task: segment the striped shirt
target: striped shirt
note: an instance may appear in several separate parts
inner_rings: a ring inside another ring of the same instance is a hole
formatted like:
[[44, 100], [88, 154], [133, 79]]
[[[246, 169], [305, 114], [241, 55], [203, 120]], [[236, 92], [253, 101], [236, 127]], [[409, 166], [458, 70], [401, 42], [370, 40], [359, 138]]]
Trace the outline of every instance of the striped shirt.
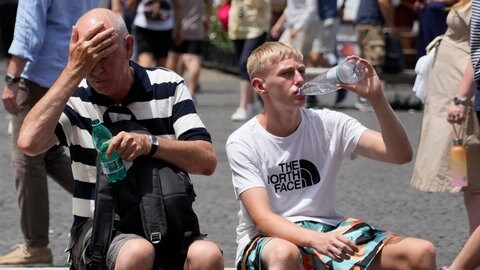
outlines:
[[[93, 146], [91, 133], [92, 129], [91, 125], [92, 119], [105, 119], [104, 114], [110, 106], [118, 106], [129, 109], [136, 118], [138, 123], [142, 125], [152, 134], [173, 140], [203, 140], [211, 142], [211, 137], [196, 111], [194, 104], [182, 78], [175, 73], [165, 69], [146, 69], [133, 62], [129, 63], [134, 70], [134, 85], [121, 104], [116, 104], [109, 98], [94, 91], [85, 78], [81, 83], [76, 91], [69, 99], [55, 131], [61, 145], [69, 146], [72, 163], [72, 170], [75, 182], [72, 206], [75, 225], [92, 216], [94, 211], [96, 172], [96, 161], [97, 153]], [[113, 122], [120, 120], [121, 116], [115, 118], [115, 114], [108, 114]]]
[[471, 55], [474, 72], [474, 78], [475, 82], [480, 83], [480, 0], [472, 0], [472, 13], [470, 29], [470, 35]]
[[[478, 85], [480, 82], [480, 0], [472, 0], [472, 12], [470, 26], [470, 39], [471, 57], [474, 73], [474, 80]], [[474, 103], [473, 107], [474, 111], [480, 111], [480, 88], [477, 86]]]

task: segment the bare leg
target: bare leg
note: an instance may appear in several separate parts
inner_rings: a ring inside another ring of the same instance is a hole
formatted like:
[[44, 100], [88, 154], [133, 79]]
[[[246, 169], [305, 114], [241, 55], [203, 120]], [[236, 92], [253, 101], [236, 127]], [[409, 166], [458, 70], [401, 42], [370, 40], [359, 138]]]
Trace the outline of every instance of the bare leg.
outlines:
[[191, 93], [194, 94], [198, 87], [198, 82], [200, 74], [201, 68], [201, 58], [199, 55], [191, 54], [183, 54], [182, 57], [183, 62], [185, 65], [187, 70], [188, 76], [188, 87]]
[[480, 224], [480, 193], [465, 191], [464, 194], [464, 201], [468, 217], [470, 229], [470, 233], [473, 233]]
[[449, 270], [469, 270], [478, 269], [480, 265], [480, 228], [477, 228], [472, 234], [465, 245], [452, 264], [449, 268]]
[[143, 52], [138, 55], [138, 64], [144, 67], [151, 67], [153, 62], [153, 54], [151, 53]]
[[122, 247], [119, 252], [115, 264], [115, 270], [132, 269], [152, 269], [154, 263], [155, 253], [154, 247], [151, 243], [144, 239], [131, 239], [126, 242]]
[[224, 270], [224, 265], [223, 256], [220, 249], [215, 243], [205, 240], [197, 240], [191, 244], [188, 250], [187, 254], [187, 258], [185, 262], [184, 269], [187, 270], [197, 270], [201, 269], [208, 270]]
[[270, 270], [278, 270], [282, 269], [289, 270], [301, 269], [301, 257], [300, 252], [298, 247], [289, 241], [277, 238], [274, 238], [264, 245], [261, 255], [262, 259], [262, 263]]
[[428, 242], [428, 241], [416, 238], [402, 237], [398, 236], [388, 241], [372, 263], [372, 269], [398, 269], [406, 270], [408, 269], [417, 270], [426, 269], [424, 270], [436, 270], [435, 253], [435, 248], [432, 243]]

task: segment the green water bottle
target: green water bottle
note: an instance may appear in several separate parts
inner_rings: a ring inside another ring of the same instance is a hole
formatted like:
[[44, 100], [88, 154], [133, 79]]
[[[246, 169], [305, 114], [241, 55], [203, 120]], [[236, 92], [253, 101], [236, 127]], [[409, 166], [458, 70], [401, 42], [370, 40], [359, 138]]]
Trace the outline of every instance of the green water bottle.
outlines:
[[113, 137], [110, 131], [101, 123], [99, 119], [94, 119], [92, 122], [92, 134], [93, 144], [97, 151], [100, 158], [100, 162], [102, 169], [104, 173], [107, 177], [109, 181], [113, 183], [118, 180], [122, 180], [126, 175], [126, 170], [123, 163], [122, 159], [116, 151], [107, 159], [105, 155], [110, 141]]

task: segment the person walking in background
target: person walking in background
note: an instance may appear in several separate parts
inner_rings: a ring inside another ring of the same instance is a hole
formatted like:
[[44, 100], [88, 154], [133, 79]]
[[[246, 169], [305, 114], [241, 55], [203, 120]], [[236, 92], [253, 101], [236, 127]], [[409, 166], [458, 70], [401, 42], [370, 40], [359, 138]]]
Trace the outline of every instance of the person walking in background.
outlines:
[[[466, 101], [474, 97], [474, 102], [473, 109], [476, 113], [478, 122], [480, 125], [480, 91], [478, 87], [480, 80], [480, 1], [472, 1], [472, 11], [470, 25], [470, 46], [471, 56], [466, 69], [461, 83], [457, 90], [456, 94], [457, 100]], [[456, 257], [451, 265], [446, 269], [453, 270], [472, 270], [480, 268], [480, 225], [475, 228], [471, 228], [472, 233], [462, 249]], [[464, 123], [467, 113], [467, 107], [461, 104], [451, 104], [448, 112], [447, 121], [453, 124], [460, 124]], [[480, 196], [476, 196], [477, 201], [476, 206], [480, 205]], [[477, 167], [478, 161], [472, 166]], [[479, 216], [477, 211], [477, 217]], [[469, 182], [470, 185], [470, 177]]]
[[[361, 0], [359, 5], [355, 22], [355, 31], [360, 51], [360, 56], [368, 60], [379, 75], [383, 74], [381, 66], [383, 65], [386, 51], [385, 46], [385, 40], [384, 31], [388, 31], [392, 35], [397, 35], [397, 31], [394, 22], [394, 7], [392, 4], [392, 0]], [[372, 111], [370, 104], [362, 98], [358, 96], [358, 100], [355, 104], [355, 107], [362, 111]]]
[[264, 111], [232, 133], [226, 141], [226, 152], [232, 172], [232, 180], [236, 198], [239, 202], [240, 208], [238, 215], [236, 268], [241, 269], [302, 269], [346, 269], [435, 269], [435, 249], [432, 243], [421, 239], [401, 236], [373, 228], [363, 221], [341, 215], [336, 211], [335, 182], [342, 160], [356, 154], [375, 160], [396, 164], [404, 164], [412, 159], [413, 151], [402, 124], [388, 102], [382, 90], [380, 81], [373, 67], [366, 60], [350, 55], [347, 60], [358, 61], [363, 66], [364, 76], [357, 84], [343, 84], [339, 86], [354, 92], [370, 101], [378, 119], [381, 132], [366, 128], [356, 120], [342, 113], [326, 110], [305, 109], [306, 96], [298, 94], [298, 89], [306, 82], [305, 67], [302, 54], [290, 44], [278, 42], [267, 42], [252, 52], [247, 65], [252, 85], [264, 102]]
[[[448, 13], [447, 22], [448, 27], [444, 35], [436, 39], [428, 46], [428, 50], [436, 47], [435, 59], [427, 81], [428, 86], [424, 109], [419, 145], [411, 182], [412, 186], [425, 192], [458, 192], [463, 191], [464, 200], [469, 222], [469, 233], [473, 232], [480, 223], [480, 167], [473, 163], [468, 163], [468, 187], [461, 188], [453, 186], [451, 181], [452, 177], [450, 162], [450, 151], [455, 134], [451, 124], [445, 120], [450, 107], [455, 111], [462, 109], [462, 120], [467, 120], [465, 124], [456, 126], [462, 136], [466, 147], [471, 149], [468, 155], [479, 155], [480, 145], [478, 136], [478, 123], [473, 113], [470, 99], [463, 95], [457, 94], [458, 89], [464, 87], [462, 80], [467, 68], [471, 69], [470, 54], [470, 34], [471, 0], [457, 0]], [[471, 75], [469, 81], [465, 86], [469, 87], [474, 82]]]
[[454, 1], [446, 0], [418, 0], [414, 3], [418, 10], [418, 24], [417, 47], [417, 59], [424, 55], [425, 55], [427, 46], [432, 40], [438, 36], [443, 35], [447, 28], [447, 21], [446, 23], [448, 12], [447, 7]]
[[[317, 31], [312, 46], [310, 54], [310, 62], [306, 65], [314, 67], [331, 67], [337, 65], [337, 56], [336, 49], [337, 41], [336, 36], [339, 29], [340, 23], [338, 15], [337, 0], [317, 0], [317, 13], [319, 21], [315, 22]], [[339, 89], [336, 94], [336, 98], [334, 106], [338, 107], [340, 103], [346, 98], [346, 90], [342, 89]], [[318, 107], [318, 101], [316, 96], [307, 96], [307, 108]]]
[[48, 248], [49, 240], [49, 205], [47, 183], [47, 174], [70, 194], [73, 190], [73, 178], [70, 166], [70, 158], [65, 152], [63, 147], [54, 146], [35, 156], [29, 156], [22, 153], [17, 146], [17, 141], [21, 126], [27, 113], [46, 92], [56, 79], [67, 62], [68, 52], [68, 46], [72, 26], [83, 13], [98, 6], [98, 0], [72, 1], [59, 1], [37, 0], [33, 1], [19, 0], [13, 41], [8, 51], [12, 56], [8, 65], [5, 86], [3, 90], [2, 98], [5, 109], [9, 112], [12, 118], [12, 159], [18, 202], [20, 210], [20, 223], [25, 243], [15, 246], [11, 252], [0, 257], [0, 265], [7, 265], [52, 264], [52, 251]]
[[199, 85], [198, 81], [200, 76], [202, 55], [203, 41], [204, 37], [208, 34], [210, 27], [210, 20], [213, 9], [213, 0], [183, 0], [184, 12], [184, 18], [182, 24], [182, 29], [184, 38], [182, 42], [173, 46], [168, 55], [166, 67], [182, 75], [186, 69], [187, 73], [187, 84], [192, 96], [199, 90]]
[[111, 0], [111, 4], [110, 6], [111, 10], [121, 15], [125, 22], [129, 33], [132, 33], [132, 28], [133, 22], [135, 18], [136, 12], [138, 6], [139, 0]]
[[240, 82], [239, 88], [240, 90], [240, 97], [239, 104], [236, 110], [231, 116], [231, 121], [244, 121], [256, 114], [258, 110], [256, 105], [254, 92], [250, 84], [246, 67], [247, 59], [251, 52], [266, 41], [267, 33], [269, 30], [271, 11], [271, 7], [270, 0], [231, 0], [231, 7], [229, 12], [228, 31], [228, 35], [234, 45], [235, 53], [238, 63]]
[[174, 44], [180, 44], [183, 39], [182, 24], [184, 9], [182, 0], [140, 0], [133, 23], [135, 28], [134, 34], [137, 41], [138, 63], [145, 67], [160, 66], [165, 67], [168, 53]]
[[271, 37], [271, 31], [270, 31], [277, 21], [282, 15], [286, 7], [286, 0], [271, 0], [271, 12], [270, 25], [270, 29], [267, 34], [267, 40], [270, 41], [278, 41], [283, 30], [284, 29], [280, 29], [280, 32], [276, 38]]
[[[62, 73], [45, 95], [32, 109], [26, 117], [21, 130], [18, 145], [26, 154], [35, 155], [55, 144], [68, 146], [72, 157], [72, 166], [76, 181], [72, 207], [74, 216], [70, 244], [67, 249], [72, 259], [72, 269], [84, 269], [89, 262], [91, 247], [92, 224], [95, 210], [95, 199], [98, 170], [95, 164], [98, 156], [93, 144], [91, 125], [95, 118], [105, 122], [108, 116], [114, 124], [126, 119], [118, 115], [129, 115], [136, 124], [144, 127], [148, 134], [128, 131], [125, 126], [111, 139], [107, 151], [107, 157], [115, 151], [123, 160], [135, 163], [138, 158], [154, 159], [158, 163], [165, 162], [187, 173], [210, 175], [215, 171], [217, 161], [210, 135], [197, 113], [182, 77], [164, 68], [144, 68], [130, 60], [133, 53], [133, 37], [129, 34], [122, 18], [109, 9], [94, 9], [80, 18], [72, 31], [69, 60]], [[161, 234], [159, 241], [167, 247], [176, 250], [176, 246], [182, 247], [178, 254], [167, 256], [165, 248], [154, 248], [156, 232], [147, 239], [138, 234], [139, 226], [118, 223], [106, 255], [106, 269], [152, 269], [156, 258], [166, 263], [174, 263], [175, 267], [167, 267], [162, 269], [194, 269], [217, 270], [224, 269], [222, 253], [216, 244], [208, 240], [197, 230], [190, 231], [179, 238], [171, 236], [177, 228], [171, 228], [169, 222], [167, 234]], [[176, 223], [182, 214], [174, 211], [187, 211], [188, 205], [180, 204], [181, 206], [166, 210]], [[146, 199], [153, 211], [162, 212], [162, 203], [156, 204]], [[121, 207], [121, 203], [114, 205]]]

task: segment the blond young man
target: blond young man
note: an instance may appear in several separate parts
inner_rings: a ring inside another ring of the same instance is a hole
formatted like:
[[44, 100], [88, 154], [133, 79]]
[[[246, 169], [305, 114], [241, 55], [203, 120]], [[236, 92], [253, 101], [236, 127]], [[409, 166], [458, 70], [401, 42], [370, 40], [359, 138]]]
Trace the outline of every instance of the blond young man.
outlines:
[[373, 67], [365, 60], [355, 56], [347, 58], [361, 62], [364, 66], [364, 77], [356, 85], [338, 84], [370, 101], [379, 121], [381, 132], [366, 128], [356, 120], [342, 113], [326, 110], [304, 109], [306, 97], [299, 94], [298, 89], [306, 80], [302, 54], [292, 46], [278, 42], [268, 42], [255, 49], [249, 58], [247, 66], [252, 86], [264, 101], [264, 111], [243, 125], [227, 139], [226, 149], [233, 176], [233, 184], [240, 207], [237, 234], [238, 245], [236, 263], [242, 269], [302, 269], [323, 269], [326, 265], [333, 269], [350, 269], [354, 267], [374, 269], [435, 269], [435, 249], [431, 242], [420, 239], [400, 236], [384, 231], [375, 229], [360, 220], [344, 217], [335, 210], [335, 178], [343, 158], [356, 154], [375, 160], [398, 164], [408, 163], [412, 158], [412, 149], [406, 133], [400, 121], [389, 104], [380, 87], [380, 81]]

